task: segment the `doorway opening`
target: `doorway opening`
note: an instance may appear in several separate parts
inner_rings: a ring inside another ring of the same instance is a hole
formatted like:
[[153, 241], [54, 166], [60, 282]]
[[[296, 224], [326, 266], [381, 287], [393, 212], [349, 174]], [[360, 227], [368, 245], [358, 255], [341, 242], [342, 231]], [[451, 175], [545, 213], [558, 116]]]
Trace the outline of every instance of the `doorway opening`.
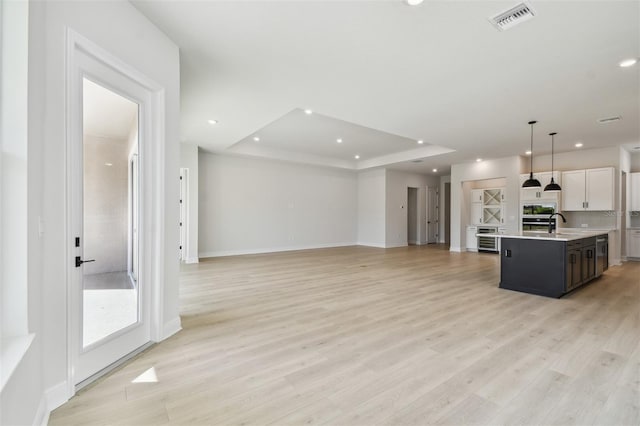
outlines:
[[418, 211], [418, 188], [409, 187], [407, 194], [407, 241], [408, 245], [414, 245], [418, 244], [419, 240]]
[[626, 259], [627, 253], [626, 233], [627, 225], [627, 214], [628, 216], [627, 207], [627, 173], [623, 171], [621, 175], [621, 223], [620, 227], [621, 231], [620, 233], [621, 237], [621, 259]]
[[426, 209], [427, 213], [426, 236], [427, 244], [434, 244], [438, 242], [439, 224], [439, 195], [436, 187], [427, 187], [427, 202]]
[[138, 321], [137, 249], [138, 197], [137, 176], [138, 104], [84, 77], [83, 82], [83, 182], [82, 186], [83, 208], [82, 236], [78, 244], [83, 250], [84, 264], [82, 268], [82, 278], [83, 286], [82, 347], [86, 348], [131, 325]]
[[451, 216], [451, 182], [444, 183], [444, 243], [448, 246], [450, 246]]

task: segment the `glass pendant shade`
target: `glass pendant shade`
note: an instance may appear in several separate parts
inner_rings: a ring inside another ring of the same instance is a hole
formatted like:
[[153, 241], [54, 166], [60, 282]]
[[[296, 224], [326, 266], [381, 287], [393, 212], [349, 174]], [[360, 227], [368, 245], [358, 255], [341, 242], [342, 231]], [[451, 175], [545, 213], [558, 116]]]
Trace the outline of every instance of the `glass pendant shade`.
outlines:
[[554, 136], [558, 133], [554, 132], [549, 134], [551, 136], [552, 140], [552, 158], [551, 156], [552, 164], [552, 171], [551, 169], [552, 175], [551, 180], [549, 184], [545, 186], [544, 191], [547, 192], [558, 192], [562, 191], [560, 185], [555, 182], [553, 177], [554, 155]]
[[531, 147], [530, 152], [531, 150], [530, 161], [530, 174], [529, 178], [523, 183], [522, 187], [525, 188], [541, 187], [541, 183], [536, 179], [534, 178], [533, 173], [533, 166], [532, 168], [533, 162], [533, 125], [538, 121], [531, 121], [528, 123], [531, 127]]

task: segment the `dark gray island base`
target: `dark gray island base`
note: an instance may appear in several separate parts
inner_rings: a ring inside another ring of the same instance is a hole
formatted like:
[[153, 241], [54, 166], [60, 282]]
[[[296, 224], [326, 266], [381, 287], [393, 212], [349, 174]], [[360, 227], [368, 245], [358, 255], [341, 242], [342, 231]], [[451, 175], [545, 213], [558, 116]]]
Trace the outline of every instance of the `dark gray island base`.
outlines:
[[544, 235], [523, 233], [516, 236], [501, 235], [501, 275], [500, 288], [558, 298], [598, 277], [602, 272], [608, 268], [608, 234], [586, 235]]

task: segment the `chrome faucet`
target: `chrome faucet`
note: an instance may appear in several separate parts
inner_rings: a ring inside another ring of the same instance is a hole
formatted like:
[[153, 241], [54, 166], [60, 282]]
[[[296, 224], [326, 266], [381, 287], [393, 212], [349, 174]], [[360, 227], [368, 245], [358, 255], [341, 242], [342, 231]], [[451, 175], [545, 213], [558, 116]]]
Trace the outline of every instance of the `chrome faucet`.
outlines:
[[551, 234], [553, 231], [552, 227], [552, 223], [551, 218], [552, 220], [553, 216], [557, 215], [561, 217], [563, 221], [563, 223], [567, 223], [566, 219], [562, 213], [558, 212], [551, 214], [548, 219], [549, 221], [548, 229], [548, 233]]

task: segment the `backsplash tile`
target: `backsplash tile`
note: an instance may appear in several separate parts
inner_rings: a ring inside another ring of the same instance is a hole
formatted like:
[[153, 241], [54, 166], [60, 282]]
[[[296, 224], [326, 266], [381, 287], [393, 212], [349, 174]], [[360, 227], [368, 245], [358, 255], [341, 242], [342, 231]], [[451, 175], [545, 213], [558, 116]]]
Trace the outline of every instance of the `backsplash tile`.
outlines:
[[569, 228], [582, 228], [582, 224], [587, 224], [589, 228], [615, 228], [617, 224], [617, 219], [616, 212], [603, 211], [593, 212], [589, 211], [581, 212], [577, 212], [562, 212], [567, 219], [567, 223], [558, 224], [562, 227]]

